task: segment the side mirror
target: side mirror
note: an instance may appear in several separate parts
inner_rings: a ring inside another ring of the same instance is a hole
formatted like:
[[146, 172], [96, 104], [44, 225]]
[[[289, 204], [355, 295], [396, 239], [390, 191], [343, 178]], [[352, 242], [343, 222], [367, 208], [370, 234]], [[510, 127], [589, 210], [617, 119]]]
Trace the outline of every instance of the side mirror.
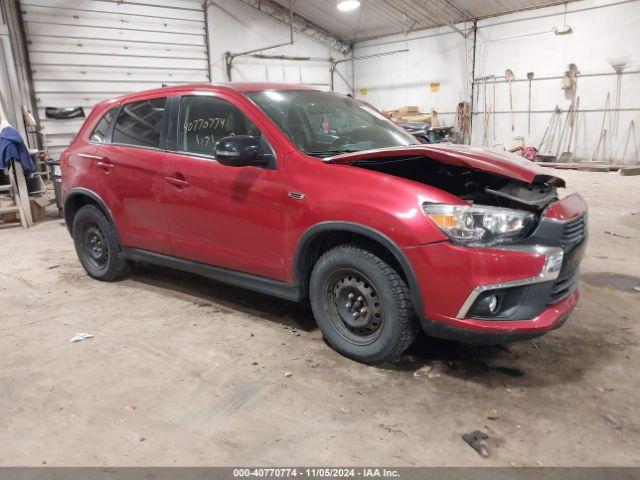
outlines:
[[215, 153], [217, 161], [221, 164], [227, 166], [239, 167], [246, 166], [265, 166], [267, 162], [263, 155], [261, 143], [259, 139], [255, 137], [247, 135], [237, 135], [223, 138], [217, 143]]

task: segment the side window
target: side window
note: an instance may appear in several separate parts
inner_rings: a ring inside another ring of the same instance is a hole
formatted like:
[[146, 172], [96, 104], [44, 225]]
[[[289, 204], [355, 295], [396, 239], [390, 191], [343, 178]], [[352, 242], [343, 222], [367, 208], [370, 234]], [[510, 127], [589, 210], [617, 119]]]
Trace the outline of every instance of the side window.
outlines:
[[112, 143], [154, 148], [159, 147], [162, 119], [166, 102], [166, 97], [125, 104], [122, 109], [116, 121], [112, 136]]
[[94, 129], [90, 136], [90, 142], [97, 143], [105, 143], [107, 140], [106, 136], [107, 136], [108, 129], [114, 116], [115, 116], [116, 112], [119, 107], [114, 107], [107, 112], [100, 120]]
[[178, 151], [214, 156], [216, 143], [224, 137], [236, 135], [251, 135], [262, 139], [262, 134], [252, 121], [234, 105], [227, 101], [213, 96], [184, 96], [181, 102], [180, 128], [178, 144]]

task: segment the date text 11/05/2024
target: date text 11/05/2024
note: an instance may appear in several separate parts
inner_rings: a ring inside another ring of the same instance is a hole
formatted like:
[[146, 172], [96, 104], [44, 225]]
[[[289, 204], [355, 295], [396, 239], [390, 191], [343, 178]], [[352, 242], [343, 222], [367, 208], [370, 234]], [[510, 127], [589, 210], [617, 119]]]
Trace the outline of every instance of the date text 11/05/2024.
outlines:
[[295, 477], [318, 478], [397, 478], [399, 474], [398, 470], [383, 468], [244, 468], [233, 470], [233, 477], [239, 478], [246, 477], [271, 478], [284, 478]]

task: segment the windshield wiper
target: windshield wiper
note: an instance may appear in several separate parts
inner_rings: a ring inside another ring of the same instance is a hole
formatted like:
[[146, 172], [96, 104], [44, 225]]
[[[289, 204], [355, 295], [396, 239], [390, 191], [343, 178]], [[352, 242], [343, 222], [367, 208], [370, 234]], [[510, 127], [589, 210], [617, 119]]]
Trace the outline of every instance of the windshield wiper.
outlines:
[[353, 153], [362, 151], [362, 149], [337, 149], [335, 150], [310, 151], [306, 151], [305, 154], [312, 156], [318, 156], [320, 157], [325, 156], [329, 156], [347, 153]]

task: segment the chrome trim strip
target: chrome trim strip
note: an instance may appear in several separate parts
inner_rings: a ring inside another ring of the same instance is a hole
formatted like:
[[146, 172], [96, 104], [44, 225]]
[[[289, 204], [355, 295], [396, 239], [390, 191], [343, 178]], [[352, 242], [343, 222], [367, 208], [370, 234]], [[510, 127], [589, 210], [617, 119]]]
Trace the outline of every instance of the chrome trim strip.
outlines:
[[557, 279], [561, 270], [564, 253], [561, 247], [556, 247], [537, 245], [532, 246], [512, 246], [500, 248], [503, 250], [516, 250], [530, 253], [537, 256], [544, 255], [546, 259], [540, 273], [536, 276], [496, 283], [476, 286], [463, 304], [455, 318], [463, 319], [480, 294], [486, 291], [511, 287], [528, 285], [538, 283], [550, 281]]
[[226, 155], [227, 156], [236, 157], [240, 156], [240, 152], [227, 150], [218, 150], [217, 149], [216, 154]]
[[103, 160], [103, 157], [89, 154], [83, 153], [77, 153], [76, 155], [80, 157], [96, 160]]
[[578, 215], [569, 219], [562, 219], [544, 216], [544, 213], [541, 217], [541, 221], [547, 221], [559, 224], [565, 224], [569, 223], [574, 222], [582, 218], [586, 218], [586, 212], [583, 212]]

